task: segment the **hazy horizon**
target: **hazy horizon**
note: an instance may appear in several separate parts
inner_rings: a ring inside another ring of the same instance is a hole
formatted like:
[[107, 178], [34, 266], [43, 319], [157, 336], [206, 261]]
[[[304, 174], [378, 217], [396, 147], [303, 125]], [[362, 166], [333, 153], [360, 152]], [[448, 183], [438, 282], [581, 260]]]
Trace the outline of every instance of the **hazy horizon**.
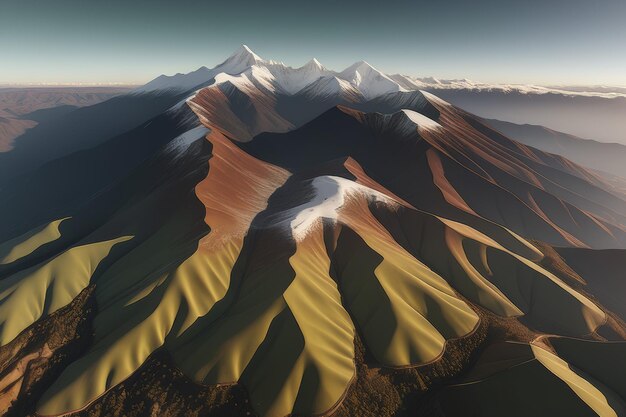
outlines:
[[90, 84], [135, 85], [145, 83], [159, 75], [191, 71], [203, 66], [212, 67], [223, 60], [242, 44], [246, 44], [262, 57], [283, 61], [290, 66], [298, 66], [315, 57], [327, 67], [340, 70], [359, 60], [365, 60], [386, 73], [401, 73], [419, 77], [466, 78], [479, 82], [548, 85], [626, 85], [626, 56], [617, 53], [626, 41], [626, 27], [622, 21], [626, 13], [626, 3], [615, 0], [604, 1], [601, 6], [580, 0], [544, 2], [485, 1], [470, 3], [454, 0], [443, 7], [436, 3], [421, 1], [404, 1], [364, 4], [351, 0], [339, 3], [326, 0], [304, 4], [283, 3], [279, 1], [214, 4], [192, 0], [179, 1], [174, 9], [169, 2], [142, 0], [130, 3], [115, 0], [106, 3], [69, 0], [46, 2], [35, 0], [5, 0], [0, 17], [0, 47], [3, 54], [0, 85], [64, 84], [69, 85]]

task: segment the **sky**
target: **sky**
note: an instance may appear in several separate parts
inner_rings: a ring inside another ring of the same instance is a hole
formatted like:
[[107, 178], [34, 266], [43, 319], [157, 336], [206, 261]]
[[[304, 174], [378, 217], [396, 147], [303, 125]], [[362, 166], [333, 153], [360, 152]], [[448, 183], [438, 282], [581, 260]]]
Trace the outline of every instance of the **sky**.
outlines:
[[585, 0], [393, 1], [318, 0], [312, 1], [243, 0], [215, 1], [175, 0], [94, 1], [84, 0], [0, 0], [0, 84], [54, 84], [103, 83], [142, 84], [163, 73], [189, 72], [203, 65], [212, 67], [221, 62], [243, 43], [261, 56], [298, 67], [314, 56], [329, 68], [340, 70], [359, 60], [365, 60], [384, 72], [444, 78], [468, 78], [479, 82], [554, 85], [626, 85], [626, 0]]

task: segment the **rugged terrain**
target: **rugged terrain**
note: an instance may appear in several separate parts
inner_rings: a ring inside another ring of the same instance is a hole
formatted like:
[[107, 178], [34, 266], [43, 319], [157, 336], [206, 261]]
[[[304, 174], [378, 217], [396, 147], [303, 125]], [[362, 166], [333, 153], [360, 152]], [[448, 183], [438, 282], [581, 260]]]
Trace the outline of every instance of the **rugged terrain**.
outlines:
[[[209, 415], [466, 416], [618, 416], [625, 415], [626, 318], [622, 302], [621, 263], [626, 247], [626, 202], [619, 191], [595, 173], [563, 157], [521, 144], [492, 129], [484, 121], [427, 92], [412, 89], [361, 61], [341, 72], [329, 71], [314, 59], [299, 69], [262, 59], [244, 46], [219, 66], [173, 77], [162, 76], [118, 100], [114, 110], [107, 102], [85, 109], [88, 120], [113, 122], [116, 109], [142, 107], [124, 119], [127, 130], [100, 130], [87, 138], [63, 134], [64, 147], [45, 157], [35, 154], [44, 137], [33, 135], [0, 163], [16, 166], [29, 162], [27, 167], [0, 182], [3, 219], [0, 226], [0, 409], [8, 415], [147, 416]], [[59, 124], [57, 132], [70, 132], [70, 126]]]

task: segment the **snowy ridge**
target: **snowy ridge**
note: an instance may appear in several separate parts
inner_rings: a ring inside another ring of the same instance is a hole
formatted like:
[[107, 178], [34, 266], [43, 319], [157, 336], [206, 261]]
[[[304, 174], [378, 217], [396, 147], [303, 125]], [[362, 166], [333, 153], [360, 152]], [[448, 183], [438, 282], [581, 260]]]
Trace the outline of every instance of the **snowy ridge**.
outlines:
[[[238, 87], [251, 83], [273, 93], [280, 93], [289, 95], [302, 94], [326, 96], [341, 94], [354, 97], [362, 97], [366, 99], [371, 99], [388, 93], [400, 91], [407, 91], [394, 81], [365, 62], [360, 62], [339, 73], [326, 69], [315, 58], [300, 68], [293, 68], [274, 61], [257, 61], [244, 71], [237, 75], [227, 79]], [[216, 85], [227, 78], [220, 74], [215, 77]], [[236, 78], [242, 78], [238, 82]]]
[[426, 130], [435, 131], [443, 128], [439, 123], [433, 120], [422, 114], [412, 110], [406, 109], [401, 110], [408, 119], [418, 130], [422, 129]]
[[419, 138], [417, 135], [426, 132], [443, 132], [446, 130], [438, 122], [423, 114], [411, 109], [404, 108], [400, 110], [392, 113], [382, 113], [374, 112], [364, 114], [361, 120], [372, 129], [380, 134], [384, 135], [391, 133], [400, 138], [409, 138], [413, 141]]
[[318, 219], [328, 219], [334, 222], [338, 221], [341, 210], [348, 198], [358, 195], [363, 196], [371, 201], [376, 201], [394, 205], [396, 202], [380, 192], [345, 178], [333, 176], [322, 176], [314, 178], [311, 182], [313, 193], [310, 200], [305, 203], [285, 211], [277, 215], [274, 223], [268, 226], [282, 228], [290, 232], [296, 241], [301, 241], [319, 224]]
[[206, 83], [210, 82], [213, 78], [222, 73], [230, 75], [236, 75], [256, 64], [265, 64], [274, 63], [271, 61], [265, 61], [249, 49], [246, 45], [243, 45], [223, 62], [212, 69], [204, 67], [192, 72], [185, 74], [178, 73], [172, 76], [161, 75], [143, 86], [139, 87], [132, 92], [139, 93], [153, 92], [159, 90], [168, 90], [187, 91]]
[[319, 79], [319, 80], [309, 85], [299, 93], [307, 96], [322, 97], [332, 97], [337, 95], [341, 95], [355, 102], [360, 100], [363, 96], [359, 90], [347, 81], [340, 79], [333, 75], [330, 75]]
[[198, 126], [189, 130], [178, 136], [166, 145], [165, 152], [172, 153], [176, 156], [181, 156], [189, 147], [192, 143], [204, 137], [210, 130], [204, 126]]
[[315, 57], [299, 68], [290, 67], [280, 62], [263, 59], [243, 45], [222, 63], [212, 69], [204, 67], [187, 74], [178, 74], [171, 76], [162, 75], [143, 86], [132, 91], [136, 94], [164, 90], [190, 91], [203, 85], [217, 85], [227, 81], [239, 87], [247, 89], [252, 85], [263, 88], [271, 92], [292, 95], [299, 93], [309, 86], [319, 83], [319, 87], [310, 89], [308, 93], [318, 93], [324, 95], [345, 94], [349, 96], [361, 96], [367, 99], [395, 91], [406, 91], [401, 85], [363, 61], [356, 64], [339, 73], [326, 69]]
[[370, 65], [364, 61], [360, 61], [347, 68], [337, 76], [347, 81], [360, 91], [366, 99], [374, 98], [391, 92], [406, 91], [401, 85]]
[[[421, 78], [398, 74], [388, 75], [378, 70], [364, 61], [360, 61], [339, 72], [327, 69], [315, 58], [300, 67], [294, 68], [277, 61], [263, 59], [244, 44], [222, 63], [211, 69], [204, 67], [186, 74], [179, 73], [171, 76], [161, 75], [143, 86], [133, 90], [134, 94], [170, 90], [185, 92], [218, 82], [222, 74], [233, 76], [245, 76], [237, 85], [251, 82], [270, 91], [290, 95], [294, 95], [304, 91], [306, 87], [320, 82], [318, 89], [320, 94], [329, 94], [346, 93], [352, 95], [356, 93], [368, 100], [392, 92], [422, 90], [468, 90], [528, 94], [558, 94], [568, 96], [581, 96], [611, 98], [626, 97], [626, 89], [604, 87], [600, 86], [587, 88], [577, 87], [547, 87], [532, 85], [500, 84], [491, 84], [475, 82], [467, 79], [453, 79], [447, 80], [430, 77]], [[316, 89], [307, 89], [308, 94], [314, 93]]]

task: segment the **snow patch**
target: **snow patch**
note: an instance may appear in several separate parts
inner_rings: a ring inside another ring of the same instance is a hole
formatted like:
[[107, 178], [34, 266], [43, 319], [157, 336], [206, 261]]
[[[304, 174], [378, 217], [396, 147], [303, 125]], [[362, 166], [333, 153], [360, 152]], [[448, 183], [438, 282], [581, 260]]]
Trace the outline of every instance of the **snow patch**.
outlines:
[[443, 129], [443, 127], [437, 122], [433, 120], [422, 114], [412, 110], [406, 109], [401, 110], [408, 118], [412, 122], [416, 125], [418, 129], [422, 129], [434, 131], [435, 130]]
[[327, 77], [323, 77], [308, 86], [305, 91], [306, 95], [316, 97], [332, 97], [338, 95], [345, 95], [356, 101], [358, 97], [362, 97], [361, 93], [351, 84], [348, 81], [340, 79], [335, 76], [329, 76]]
[[178, 156], [182, 155], [189, 147], [192, 143], [204, 137], [209, 131], [209, 129], [201, 125], [187, 131], [178, 136], [168, 143], [165, 149], [165, 151], [169, 153], [173, 153]]
[[276, 85], [276, 78], [272, 73], [269, 68], [256, 65], [253, 65], [245, 74], [250, 81], [255, 81], [268, 91], [272, 92], [276, 92], [275, 83]]
[[442, 106], [452, 107], [450, 106], [453, 106], [449, 103], [443, 100], [437, 96], [433, 94], [426, 91], [420, 90], [419, 90], [424, 96], [426, 99], [432, 103], [436, 103]]
[[349, 82], [358, 89], [365, 98], [370, 99], [392, 92], [408, 91], [398, 83], [383, 73], [364, 61], [360, 61], [347, 68], [337, 76]]
[[226, 83], [230, 83], [242, 91], [249, 94], [255, 89], [255, 86], [250, 79], [247, 74], [243, 73], [239, 75], [235, 76], [225, 73], [221, 73], [215, 76], [215, 82], [213, 85], [215, 86]]
[[363, 196], [371, 201], [378, 201], [390, 204], [395, 204], [394, 200], [379, 192], [350, 180], [341, 177], [331, 176], [319, 176], [310, 181], [314, 191], [310, 201], [281, 213], [279, 225], [286, 227], [291, 233], [295, 240], [302, 241], [314, 228], [320, 219], [328, 219], [337, 223], [341, 210], [347, 199], [353, 196]]

